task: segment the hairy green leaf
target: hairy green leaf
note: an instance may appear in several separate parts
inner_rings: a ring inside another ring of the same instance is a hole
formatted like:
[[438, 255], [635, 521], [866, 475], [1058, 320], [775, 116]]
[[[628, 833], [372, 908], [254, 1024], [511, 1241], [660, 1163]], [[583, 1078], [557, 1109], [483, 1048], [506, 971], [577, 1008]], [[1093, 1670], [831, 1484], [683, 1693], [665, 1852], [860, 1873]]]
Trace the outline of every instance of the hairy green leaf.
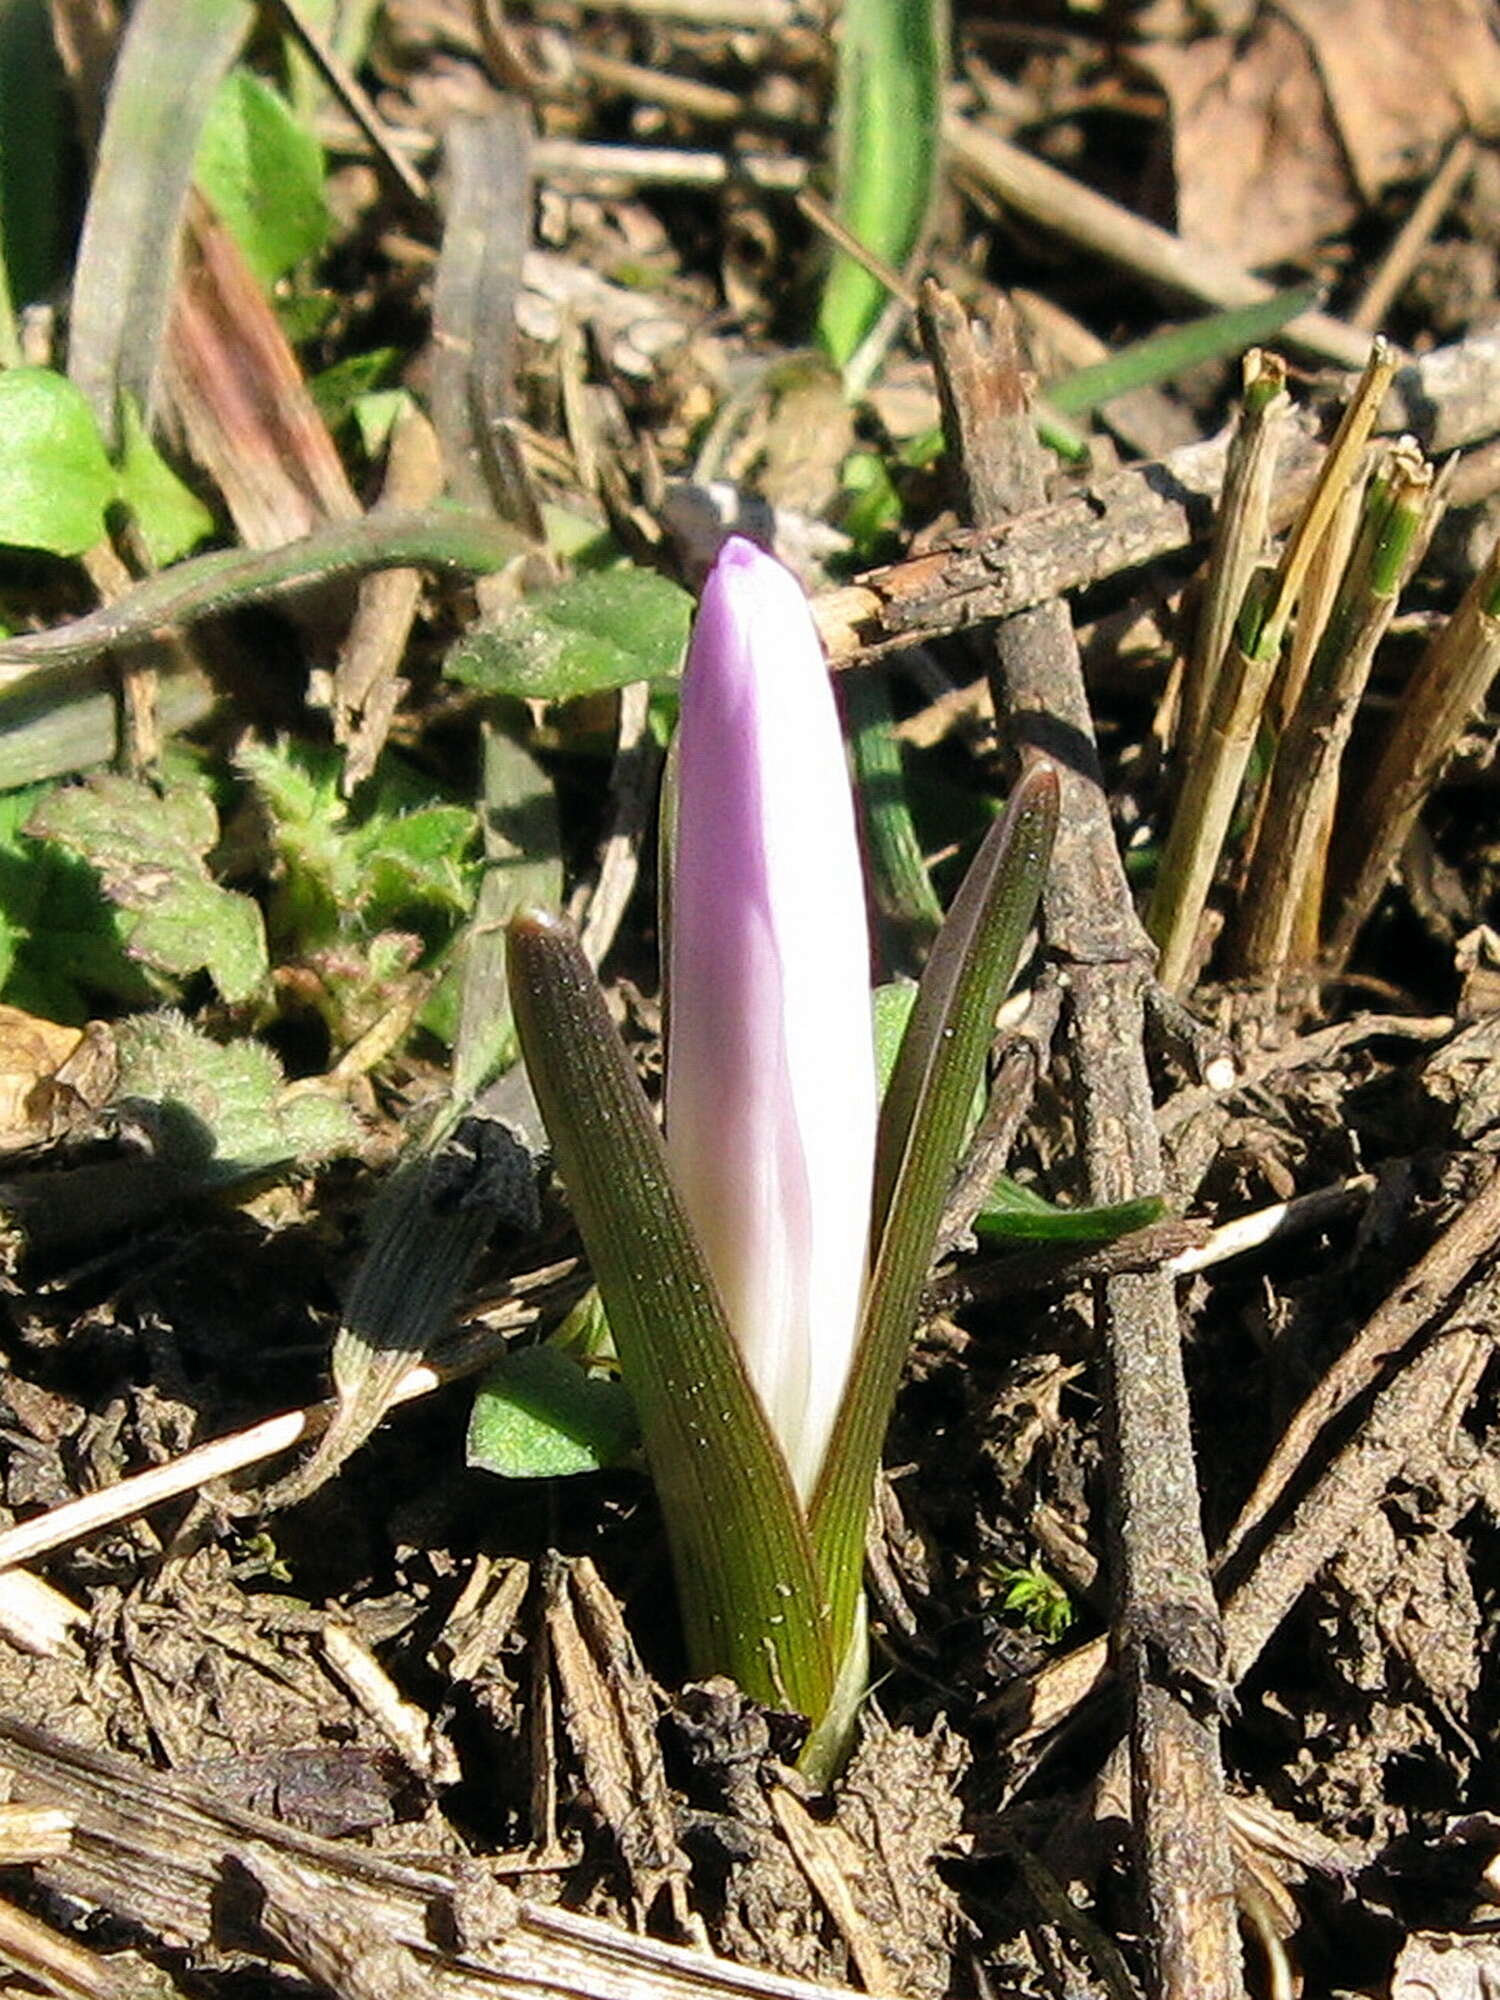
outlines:
[[590, 1374], [576, 1359], [547, 1344], [506, 1354], [485, 1377], [477, 1393], [468, 1432], [468, 1465], [508, 1478], [564, 1477], [601, 1470], [624, 1462], [638, 1440], [638, 1428], [629, 1393], [620, 1381]]
[[264, 988], [268, 967], [264, 928], [257, 903], [214, 882], [203, 859], [218, 839], [217, 813], [205, 787], [184, 778], [162, 788], [118, 774], [99, 774], [81, 786], [52, 791], [34, 810], [25, 830], [35, 837], [54, 841], [96, 870], [104, 895], [122, 911], [129, 956], [153, 971], [177, 980], [205, 970], [227, 1001], [249, 1001]]
[[115, 1102], [130, 1107], [135, 1117], [150, 1129], [155, 1158], [210, 1185], [235, 1181], [292, 1164], [305, 1166], [355, 1149], [359, 1130], [349, 1108], [339, 1100], [310, 1093], [288, 1094], [276, 1059], [265, 1045], [245, 1038], [219, 1045], [179, 1016], [166, 1009], [121, 1023], [117, 1036], [120, 1070]]
[[693, 603], [684, 590], [652, 571], [628, 566], [577, 578], [517, 605], [496, 624], [476, 626], [457, 643], [444, 662], [446, 674], [487, 693], [560, 701], [674, 674], [680, 669]]
[[83, 860], [53, 842], [32, 838], [23, 830], [52, 788], [34, 786], [0, 795], [0, 992], [8, 1003], [53, 1021], [80, 1025], [87, 1020], [100, 996], [138, 1005], [152, 998], [152, 985], [127, 952], [124, 914], [104, 897], [97, 874]]

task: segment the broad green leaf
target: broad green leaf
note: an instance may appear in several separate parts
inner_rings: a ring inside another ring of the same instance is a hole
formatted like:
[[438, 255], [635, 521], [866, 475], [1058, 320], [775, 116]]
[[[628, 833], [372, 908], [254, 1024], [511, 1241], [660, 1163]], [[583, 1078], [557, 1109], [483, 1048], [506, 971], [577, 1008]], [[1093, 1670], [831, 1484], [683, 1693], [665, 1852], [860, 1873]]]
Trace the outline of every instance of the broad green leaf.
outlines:
[[[404, 358], [401, 350], [393, 347], [382, 347], [347, 357], [313, 376], [308, 385], [312, 397], [329, 428], [335, 431], [352, 416], [359, 400], [375, 392], [382, 392], [400, 371]], [[404, 398], [405, 392], [396, 390], [388, 392]]]
[[65, 377], [45, 368], [17, 367], [0, 372], [0, 543], [67, 556], [79, 555], [105, 536], [105, 511], [118, 495], [118, 477], [109, 462], [95, 419], [84, 396]]
[[450, 677], [491, 694], [560, 701], [677, 673], [688, 635], [692, 603], [686, 592], [653, 571], [627, 566], [577, 578], [515, 606], [497, 624], [476, 626], [448, 654], [444, 669]]
[[132, 511], [151, 565], [160, 568], [176, 562], [213, 531], [213, 515], [158, 453], [132, 399], [126, 397], [122, 408], [122, 440], [119, 480], [120, 497]]
[[513, 919], [509, 930], [511, 995], [527, 1068], [614, 1333], [625, 1381], [635, 1404], [673, 1558], [689, 1655], [695, 1673], [729, 1672], [754, 1698], [821, 1718], [832, 1695], [835, 1662], [812, 1550], [788, 1470], [727, 1325], [717, 1290], [669, 1172], [662, 1138], [588, 962], [562, 920], [532, 910]]
[[152, 984], [127, 953], [124, 914], [104, 898], [97, 875], [84, 861], [54, 843], [27, 836], [24, 826], [53, 788], [34, 786], [0, 795], [0, 997], [30, 1013], [62, 1023], [83, 1024], [101, 997], [138, 1005], [152, 998]]
[[[942, 0], [847, 0], [841, 14], [835, 101], [835, 208], [838, 219], [864, 247], [899, 272], [917, 246], [934, 193], [939, 162], [941, 96], [946, 57], [947, 9]], [[845, 368], [871, 330], [887, 299], [885, 287], [860, 263], [838, 251], [829, 270], [817, 319], [820, 341], [837, 366]]]
[[330, 218], [324, 194], [324, 158], [318, 140], [300, 124], [284, 99], [251, 70], [237, 67], [214, 94], [199, 142], [194, 175], [197, 183], [237, 241], [252, 270], [267, 289], [300, 264], [320, 253], [328, 237]]
[[863, 1549], [879, 1458], [936, 1236], [1005, 989], [1011, 980], [1040, 894], [1056, 828], [1059, 782], [1053, 766], [1041, 760], [1022, 773], [1002, 818], [985, 838], [930, 955], [880, 1115], [874, 1204], [872, 1273], [852, 1372], [810, 1509], [810, 1524], [819, 1566], [832, 1604], [834, 1633], [849, 1631], [861, 1590]]
[[593, 1472], [623, 1463], [638, 1440], [638, 1427], [629, 1394], [622, 1382], [590, 1374], [577, 1360], [548, 1344], [507, 1353], [485, 1377], [476, 1395], [468, 1431], [467, 1464], [509, 1479], [563, 1477]]
[[206, 970], [225, 999], [235, 1004], [255, 997], [264, 987], [269, 966], [260, 909], [250, 897], [220, 887], [209, 875], [204, 858], [218, 840], [218, 816], [205, 788], [183, 779], [161, 788], [118, 774], [99, 774], [81, 786], [55, 790], [36, 807], [25, 829], [35, 837], [53, 840], [95, 869], [105, 896], [122, 911], [129, 955], [151, 970], [178, 980]]
[[310, 1093], [287, 1094], [276, 1058], [263, 1044], [244, 1038], [220, 1045], [168, 1009], [122, 1022], [117, 1032], [120, 1072], [115, 1102], [149, 1109], [148, 1121], [159, 1160], [210, 1184], [227, 1183], [289, 1165], [305, 1166], [355, 1150], [360, 1134], [349, 1107], [335, 1099]]

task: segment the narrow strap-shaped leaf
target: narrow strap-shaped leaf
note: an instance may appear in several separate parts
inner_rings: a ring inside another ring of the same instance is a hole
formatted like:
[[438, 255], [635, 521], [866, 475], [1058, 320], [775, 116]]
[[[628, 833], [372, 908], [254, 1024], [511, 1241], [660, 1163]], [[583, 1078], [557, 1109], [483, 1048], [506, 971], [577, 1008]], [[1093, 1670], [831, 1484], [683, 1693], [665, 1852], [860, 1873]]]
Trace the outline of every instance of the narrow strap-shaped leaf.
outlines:
[[0, 642], [0, 688], [10, 688], [28, 668], [63, 668], [92, 660], [108, 650], [158, 636], [164, 629], [276, 599], [339, 577], [386, 569], [418, 566], [480, 574], [501, 568], [525, 547], [516, 530], [494, 519], [441, 507], [428, 512], [372, 514], [354, 521], [333, 521], [296, 540], [271, 549], [227, 549], [193, 557], [139, 583], [106, 606], [59, 627]]
[[783, 1458], [734, 1345], [715, 1286], [669, 1173], [664, 1146], [641, 1087], [578, 940], [560, 918], [526, 910], [509, 927], [510, 993], [526, 1062], [607, 1311], [637, 1410], [673, 1556], [690, 1659], [696, 1672], [729, 1672], [756, 1698], [821, 1718], [833, 1687], [833, 1665], [824, 1602], [807, 1532]]
[[[939, 133], [947, 33], [947, 0], [851, 0], [841, 11], [834, 127], [838, 218], [864, 246], [899, 270], [918, 243], [935, 186], [940, 157]], [[863, 266], [841, 251], [833, 261], [819, 309], [819, 335], [834, 364], [845, 368], [873, 326], [885, 302], [885, 287]]]
[[835, 1643], [849, 1626], [860, 1591], [864, 1540], [876, 1467], [939, 1224], [1002, 995], [1009, 985], [1041, 891], [1056, 829], [1059, 791], [1056, 770], [1040, 761], [1024, 772], [1000, 821], [991, 829], [974, 860], [929, 959], [884, 1102], [878, 1139], [872, 1274], [853, 1371], [810, 1510], [813, 1544], [832, 1603]]
[[148, 415], [177, 265], [178, 239], [198, 145], [215, 89], [254, 22], [254, 11], [241, 0], [141, 0], [130, 16], [117, 57], [73, 285], [69, 373], [90, 401], [106, 439], [115, 441], [121, 392], [128, 392]]
[[563, 885], [556, 797], [552, 783], [532, 756], [491, 721], [481, 728], [484, 871], [474, 912], [462, 948], [458, 1027], [454, 1046], [452, 1096], [455, 1107], [467, 1107], [474, 1095], [515, 1059], [513, 1020], [508, 993], [504, 926], [519, 908], [561, 897]]
[[[960, 989], [972, 978], [976, 944], [982, 930], [989, 939], [997, 923], [1007, 926], [987, 949], [1003, 944], [1010, 955], [990, 1015], [991, 1028], [999, 997], [1010, 980], [1035, 909], [1040, 880], [1048, 859], [1057, 808], [1057, 779], [1051, 764], [1039, 763], [1024, 771], [1003, 813], [988, 832], [954, 900], [924, 972], [883, 1101], [878, 1135], [872, 1241], [878, 1247], [908, 1150], [913, 1122], [939, 1059]], [[963, 1109], [968, 1110], [990, 1034], [986, 1028], [983, 1048], [973, 1065]], [[955, 1113], [955, 1131], [962, 1131], [963, 1116]], [[1029, 886], [1034, 865], [1038, 887]]]
[[1098, 362], [1073, 371], [1045, 387], [1045, 399], [1051, 407], [1067, 416], [1085, 416], [1122, 393], [1141, 387], [1158, 385], [1205, 361], [1241, 354], [1278, 333], [1287, 323], [1319, 302], [1323, 289], [1314, 283], [1276, 293], [1265, 299], [1198, 318], [1122, 348]]

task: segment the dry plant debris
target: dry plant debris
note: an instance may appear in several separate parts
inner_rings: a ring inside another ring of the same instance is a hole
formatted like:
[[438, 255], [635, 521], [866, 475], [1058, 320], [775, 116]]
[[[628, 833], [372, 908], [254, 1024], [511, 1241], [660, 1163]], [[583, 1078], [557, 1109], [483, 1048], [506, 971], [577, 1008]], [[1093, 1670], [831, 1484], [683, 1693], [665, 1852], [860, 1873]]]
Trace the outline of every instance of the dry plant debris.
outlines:
[[[1500, 970], [1494, 680], [1500, 649], [1500, 38], [1486, 0], [911, 6], [909, 40], [882, 0], [133, 0], [17, 0], [0, 27], [0, 1773], [0, 1986], [75, 1996], [760, 1995], [1469, 1998], [1499, 1980], [1500, 1482]], [[1067, 808], [1022, 1015], [1008, 1016], [891, 1435], [867, 1569], [878, 1682], [857, 1755], [827, 1798], [794, 1775], [795, 1722], [685, 1673], [660, 1524], [518, 1070], [497, 938], [519, 902], [567, 904], [646, 1077], [659, 1071], [655, 805], [691, 592], [727, 526], [768, 539], [801, 574], [846, 696], [888, 974], [910, 972], [1027, 744], [1063, 766]], [[1172, 324], [1247, 308], [1271, 313], [1246, 364], [1211, 324], [1158, 351]], [[1164, 1195], [1106, 1243], [1077, 1211]]]

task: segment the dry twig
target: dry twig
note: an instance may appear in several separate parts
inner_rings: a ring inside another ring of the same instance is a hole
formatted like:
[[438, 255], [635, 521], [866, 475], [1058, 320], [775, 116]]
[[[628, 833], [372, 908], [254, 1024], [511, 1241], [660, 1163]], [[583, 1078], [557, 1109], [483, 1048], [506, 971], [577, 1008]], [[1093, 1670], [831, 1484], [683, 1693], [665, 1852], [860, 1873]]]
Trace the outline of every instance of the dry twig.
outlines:
[[[1221, 1691], [1221, 1633], [1202, 1534], [1172, 1279], [1160, 1273], [1125, 1273], [1099, 1282], [1094, 1297], [1106, 1363], [1116, 1491], [1116, 1651], [1130, 1699], [1135, 1845], [1156, 1993], [1164, 2000], [1237, 2000], [1241, 1990], [1232, 1897], [1232, 1872], [1213, 1709]], [[1150, 951], [1136, 918], [1111, 826], [1068, 609], [1054, 600], [998, 626], [995, 698], [1021, 752], [1045, 751], [1062, 772], [1064, 791], [1058, 843], [1043, 901], [1044, 941], [1065, 975], [1089, 1199], [1109, 1203], [1156, 1190], [1160, 1183], [1159, 1148], [1142, 1040]], [[929, 286], [923, 312], [955, 461], [962, 470], [970, 512], [983, 523], [1036, 506], [1042, 497], [1040, 459], [1009, 318], [997, 313], [986, 352], [955, 301]]]

